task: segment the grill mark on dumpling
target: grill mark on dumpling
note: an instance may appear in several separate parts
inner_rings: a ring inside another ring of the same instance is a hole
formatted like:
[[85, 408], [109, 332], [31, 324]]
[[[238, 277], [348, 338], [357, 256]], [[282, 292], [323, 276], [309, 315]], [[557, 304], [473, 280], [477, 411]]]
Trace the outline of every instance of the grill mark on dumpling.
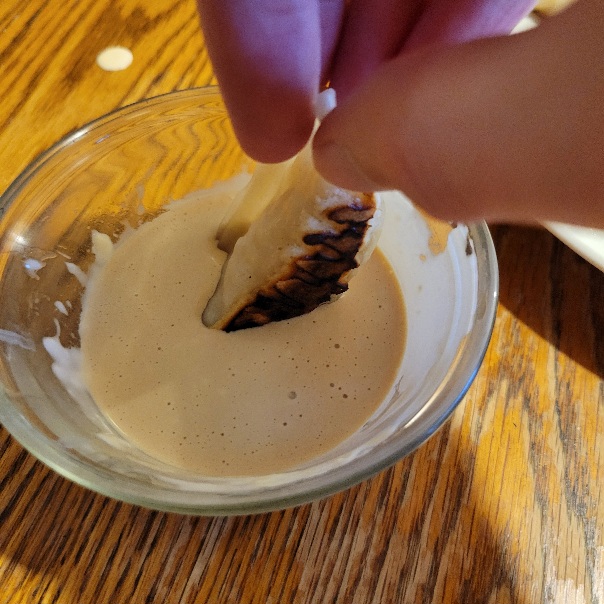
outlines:
[[331, 211], [329, 215], [330, 219], [340, 224], [349, 223], [365, 223], [373, 217], [374, 212], [374, 208], [363, 205], [360, 203], [355, 203], [348, 206], [337, 208]]

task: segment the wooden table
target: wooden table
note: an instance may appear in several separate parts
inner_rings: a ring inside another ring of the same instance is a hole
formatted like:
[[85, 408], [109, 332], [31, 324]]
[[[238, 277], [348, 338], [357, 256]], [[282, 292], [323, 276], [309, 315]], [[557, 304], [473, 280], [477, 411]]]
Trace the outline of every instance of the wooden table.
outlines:
[[[604, 276], [541, 228], [496, 227], [493, 231], [500, 262], [501, 298], [493, 338], [483, 366], [465, 400], [446, 427], [412, 455], [376, 477], [329, 499], [281, 512], [248, 517], [198, 518], [160, 513], [113, 501], [69, 483], [32, 458], [4, 430], [0, 434], [0, 604], [121, 604], [158, 603], [248, 604], [326, 603], [604, 604], [604, 360]], [[67, 132], [112, 109], [156, 94], [211, 83], [213, 78], [192, 0], [2, 0], [0, 7], [0, 192], [41, 151]], [[127, 70], [109, 74], [95, 65], [97, 52], [116, 43], [132, 49], [135, 61]]]

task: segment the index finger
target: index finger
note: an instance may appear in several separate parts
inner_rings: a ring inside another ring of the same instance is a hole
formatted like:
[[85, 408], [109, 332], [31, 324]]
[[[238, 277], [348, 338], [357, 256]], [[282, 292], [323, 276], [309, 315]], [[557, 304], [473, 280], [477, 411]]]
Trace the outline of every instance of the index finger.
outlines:
[[319, 87], [321, 72], [321, 27], [319, 11], [319, 0], [198, 0], [198, 7], [209, 54], [238, 139], [244, 150], [256, 160], [267, 162], [281, 161], [295, 154], [309, 138], [313, 124], [313, 103]]

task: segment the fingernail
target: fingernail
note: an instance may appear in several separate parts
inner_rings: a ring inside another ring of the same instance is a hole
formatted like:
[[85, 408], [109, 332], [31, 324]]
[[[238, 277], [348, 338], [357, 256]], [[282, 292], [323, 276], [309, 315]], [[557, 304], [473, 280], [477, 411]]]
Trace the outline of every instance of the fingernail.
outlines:
[[352, 190], [367, 192], [381, 190], [386, 188], [368, 176], [354, 155], [347, 147], [332, 141], [327, 141], [316, 144], [313, 149], [315, 162], [318, 171], [330, 182], [338, 186]]

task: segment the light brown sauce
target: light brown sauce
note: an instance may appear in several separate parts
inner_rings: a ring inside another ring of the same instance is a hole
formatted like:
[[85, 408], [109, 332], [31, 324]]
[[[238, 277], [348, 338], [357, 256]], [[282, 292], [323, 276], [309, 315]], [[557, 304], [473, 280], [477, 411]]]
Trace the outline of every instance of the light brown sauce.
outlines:
[[217, 249], [214, 237], [225, 210], [225, 198], [218, 195], [203, 201], [182, 202], [125, 238], [114, 250], [106, 266], [88, 284], [80, 328], [85, 382], [97, 404], [127, 437], [148, 454], [171, 464], [209, 475], [258, 475], [286, 470], [325, 452], [353, 433], [367, 420], [389, 392], [402, 358], [406, 326], [401, 291], [386, 259], [378, 250], [353, 279], [349, 291], [336, 303], [323, 306], [306, 316], [257, 328], [228, 333], [204, 327], [199, 316], [216, 284], [225, 254]]

